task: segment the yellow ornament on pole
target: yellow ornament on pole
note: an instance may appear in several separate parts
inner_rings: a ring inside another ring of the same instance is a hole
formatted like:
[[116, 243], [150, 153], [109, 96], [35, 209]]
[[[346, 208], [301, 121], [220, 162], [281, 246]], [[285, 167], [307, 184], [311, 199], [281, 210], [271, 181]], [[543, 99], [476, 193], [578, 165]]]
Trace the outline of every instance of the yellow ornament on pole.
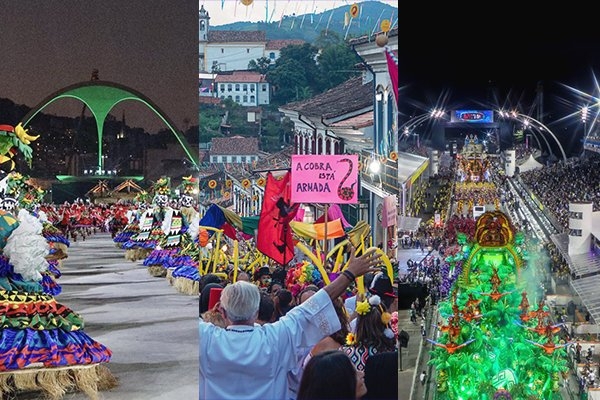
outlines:
[[386, 32], [387, 32], [390, 30], [391, 24], [389, 20], [386, 19], [382, 21], [380, 25], [381, 31]]
[[243, 5], [248, 6], [252, 4], [254, 0], [240, 0]]
[[355, 3], [350, 6], [350, 15], [352, 18], [356, 18], [358, 16], [359, 12], [359, 6]]

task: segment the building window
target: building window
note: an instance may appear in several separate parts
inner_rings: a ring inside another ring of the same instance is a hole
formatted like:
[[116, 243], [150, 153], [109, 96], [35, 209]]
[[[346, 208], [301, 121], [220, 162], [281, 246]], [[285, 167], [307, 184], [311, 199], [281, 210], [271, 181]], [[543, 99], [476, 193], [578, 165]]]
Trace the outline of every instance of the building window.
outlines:
[[227, 98], [230, 100], [232, 100], [232, 96], [230, 94]]
[[230, 92], [231, 92], [233, 87], [232, 84], [228, 84], [227, 86], [227, 90]]
[[274, 52], [270, 52], [269, 54], [269, 58], [272, 60], [276, 59], [275, 58], [275, 54]]
[[240, 96], [238, 95], [235, 96], [235, 101], [236, 103], [240, 103]]
[[240, 157], [241, 159], [241, 163], [246, 163], [246, 156], [242, 156]]
[[261, 87], [263, 92], [266, 92], [267, 90], [267, 86], [266, 84], [262, 84]]
[[224, 48], [221, 48], [221, 52], [223, 55], [224, 51]]
[[255, 86], [256, 85], [252, 84], [250, 86], [250, 91], [253, 92], [255, 91]]
[[250, 53], [250, 49], [248, 47], [247, 49], [247, 53]]
[[223, 92], [225, 91], [225, 86], [226, 85], [222, 84], [220, 86], [220, 91]]
[[248, 89], [248, 85], [247, 84], [243, 84], [243, 91], [247, 91]]
[[248, 101], [248, 97], [249, 96], [245, 95], [243, 97], [243, 103], [247, 103]]
[[572, 229], [569, 231], [569, 235], [571, 236], [575, 236], [580, 237], [582, 236], [582, 230], [580, 229]]
[[235, 84], [235, 89], [236, 91], [240, 91], [240, 84]]
[[255, 103], [255, 96], [251, 95], [253, 96], [250, 96], [250, 101], [251, 103]]

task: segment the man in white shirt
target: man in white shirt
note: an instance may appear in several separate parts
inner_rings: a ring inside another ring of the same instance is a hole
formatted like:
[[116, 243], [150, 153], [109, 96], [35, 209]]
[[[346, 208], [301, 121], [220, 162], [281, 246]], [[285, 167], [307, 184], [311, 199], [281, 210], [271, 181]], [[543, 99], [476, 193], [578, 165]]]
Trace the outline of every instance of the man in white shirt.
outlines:
[[287, 373], [297, 366], [297, 349], [313, 346], [322, 339], [340, 329], [340, 323], [331, 300], [340, 296], [355, 278], [376, 270], [376, 266], [381, 262], [379, 254], [372, 250], [358, 257], [352, 255], [348, 266], [340, 276], [300, 305], [296, 306], [277, 322], [260, 326], [255, 323], [258, 311], [260, 296], [257, 286], [243, 281], [226, 286], [221, 295], [221, 309], [229, 325], [224, 329], [200, 320], [200, 367], [199, 398], [205, 400], [248, 399], [264, 400], [286, 398], [288, 387]]

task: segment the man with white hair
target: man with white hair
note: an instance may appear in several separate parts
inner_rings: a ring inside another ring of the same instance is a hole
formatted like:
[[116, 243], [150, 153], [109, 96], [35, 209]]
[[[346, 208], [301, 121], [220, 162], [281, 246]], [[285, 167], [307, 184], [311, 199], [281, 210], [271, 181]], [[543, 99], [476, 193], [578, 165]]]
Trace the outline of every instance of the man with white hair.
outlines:
[[342, 328], [331, 299], [342, 295], [350, 284], [358, 277], [370, 272], [375, 272], [380, 261], [380, 256], [374, 248], [357, 257], [352, 253], [348, 266], [339, 277], [320, 290], [303, 303], [293, 308], [277, 322], [261, 325], [255, 323], [258, 313], [260, 294], [258, 287], [248, 282], [240, 281], [225, 287], [221, 293], [220, 306], [228, 326], [224, 329], [207, 322], [200, 320], [199, 342], [200, 366], [199, 398], [204, 400], [243, 399], [285, 399], [288, 387], [287, 373], [297, 366], [297, 351], [301, 348], [310, 348], [327, 336]]

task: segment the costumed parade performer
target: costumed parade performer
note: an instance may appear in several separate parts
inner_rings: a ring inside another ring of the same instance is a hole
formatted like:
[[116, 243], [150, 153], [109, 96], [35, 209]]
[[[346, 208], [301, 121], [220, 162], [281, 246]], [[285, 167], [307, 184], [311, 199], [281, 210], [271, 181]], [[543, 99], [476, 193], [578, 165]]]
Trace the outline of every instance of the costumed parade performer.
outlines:
[[148, 237], [144, 239], [144, 243], [143, 247], [149, 250], [149, 251], [142, 264], [147, 267], [149, 274], [154, 277], [166, 277], [166, 270], [162, 264], [174, 250], [168, 246], [168, 239], [173, 229], [173, 235], [178, 241], [178, 234], [181, 228], [181, 215], [172, 208], [170, 204], [172, 195], [170, 178], [163, 176], [156, 181], [152, 190], [154, 194], [153, 201], [153, 208], [151, 209], [152, 219], [151, 227]]
[[[165, 261], [164, 265], [167, 270], [167, 280], [180, 292], [186, 294], [195, 295], [199, 295], [199, 253], [198, 238], [200, 217], [196, 207], [196, 199], [198, 191], [198, 181], [190, 176], [184, 177], [179, 189], [180, 193], [179, 204], [179, 208], [182, 219], [182, 224], [181, 233], [179, 234], [178, 243], [174, 244], [178, 250], [170, 257]], [[174, 242], [177, 237], [173, 237], [170, 241]]]
[[[42, 234], [43, 223], [23, 207], [16, 215], [0, 209], [0, 339], [0, 397], [21, 392], [41, 391], [49, 399], [60, 399], [69, 391], [78, 390], [83, 392], [91, 399], [98, 399], [98, 391], [114, 387], [117, 381], [105, 365], [111, 359], [111, 351], [103, 345], [95, 341], [84, 332], [84, 323], [82, 317], [57, 301], [51, 294], [44, 293], [42, 282], [43, 274], [49, 269], [47, 258], [50, 254], [50, 246]], [[0, 124], [0, 137], [4, 140], [12, 135], [20, 140], [33, 140], [38, 137], [29, 136], [20, 124], [15, 128]], [[13, 154], [9, 157], [1, 154], [10, 161], [8, 165], [14, 167]], [[31, 150], [22, 153], [30, 163]]]
[[4, 179], [0, 186], [5, 189], [5, 192], [0, 192], [2, 199], [2, 204], [6, 205], [5, 210], [15, 215], [22, 209], [26, 210], [35, 217], [42, 223], [42, 236], [47, 240], [49, 247], [49, 254], [46, 258], [48, 262], [48, 268], [42, 272], [42, 285], [44, 293], [50, 294], [55, 296], [61, 293], [61, 286], [56, 281], [61, 275], [60, 269], [61, 261], [69, 256], [67, 250], [70, 245], [69, 241], [64, 234], [49, 221], [46, 213], [39, 206], [45, 194], [44, 190], [31, 184], [29, 177], [12, 170]]
[[133, 200], [133, 206], [125, 212], [126, 224], [123, 229], [115, 234], [113, 241], [117, 247], [126, 250], [126, 259], [130, 260], [127, 254], [127, 250], [131, 250], [132, 255], [135, 251], [135, 248], [128, 249], [127, 246], [134, 246], [135, 242], [131, 241], [132, 237], [139, 233], [140, 225], [140, 220], [144, 212], [147, 207], [148, 195], [149, 194], [145, 191], [136, 194]]

